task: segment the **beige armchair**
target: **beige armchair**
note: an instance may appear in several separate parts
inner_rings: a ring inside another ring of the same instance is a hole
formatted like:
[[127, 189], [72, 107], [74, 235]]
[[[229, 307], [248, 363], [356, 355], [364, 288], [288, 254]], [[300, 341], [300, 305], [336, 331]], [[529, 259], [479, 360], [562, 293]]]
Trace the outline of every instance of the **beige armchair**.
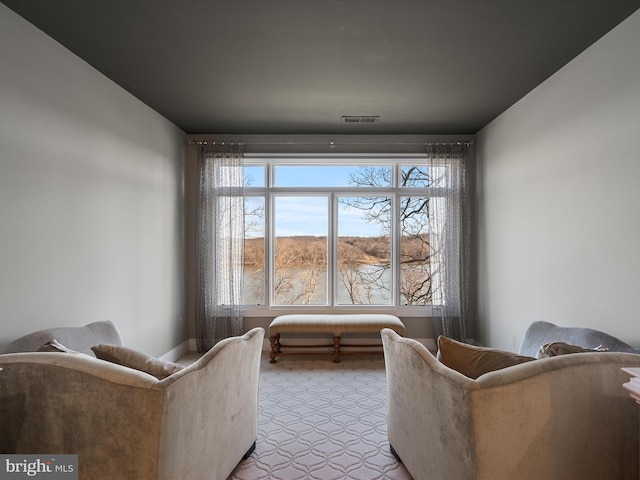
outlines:
[[257, 328], [240, 337], [229, 338], [220, 342], [193, 364], [161, 380], [146, 373], [83, 354], [63, 353], [9, 353], [0, 356], [0, 445], [6, 453], [78, 454], [79, 478], [97, 480], [190, 479], [225, 480], [245, 454], [250, 453], [257, 437], [258, 374], [264, 330]]
[[473, 380], [442, 364], [419, 342], [402, 337], [385, 328], [382, 332], [388, 387], [388, 436], [391, 447], [415, 480], [459, 480], [472, 479], [497, 480], [638, 479], [638, 408], [621, 386], [630, 376], [621, 371], [622, 367], [640, 366], [640, 356], [629, 353], [578, 353], [535, 360], [484, 374]]

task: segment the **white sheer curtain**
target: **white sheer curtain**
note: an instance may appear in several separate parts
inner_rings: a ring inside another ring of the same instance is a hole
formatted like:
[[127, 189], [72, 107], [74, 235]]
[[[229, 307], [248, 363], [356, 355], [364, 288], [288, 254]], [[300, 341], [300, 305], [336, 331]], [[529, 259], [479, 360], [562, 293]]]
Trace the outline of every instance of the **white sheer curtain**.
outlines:
[[243, 286], [243, 265], [244, 249], [243, 148], [241, 144], [224, 144], [202, 146], [199, 158], [199, 184], [197, 214], [197, 296], [196, 327], [197, 349], [202, 352], [206, 351], [221, 339], [242, 334], [243, 328], [242, 298]]
[[442, 335], [462, 341], [467, 340], [467, 322], [469, 314], [470, 274], [470, 215], [467, 158], [468, 146], [465, 142], [452, 144], [434, 144], [427, 147], [432, 182], [431, 186], [436, 188], [438, 193], [430, 198], [429, 207], [431, 261], [432, 303], [435, 336]]

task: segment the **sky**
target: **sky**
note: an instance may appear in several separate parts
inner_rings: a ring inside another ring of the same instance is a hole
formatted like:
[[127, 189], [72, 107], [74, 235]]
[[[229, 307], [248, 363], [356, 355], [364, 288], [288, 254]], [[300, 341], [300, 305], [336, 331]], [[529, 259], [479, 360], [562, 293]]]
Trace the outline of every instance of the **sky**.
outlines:
[[[329, 217], [329, 202], [326, 196], [319, 196], [300, 194], [295, 196], [276, 196], [274, 209], [276, 236], [287, 236], [304, 235], [327, 236]], [[277, 166], [274, 177], [276, 186], [312, 187], [316, 186], [339, 187], [350, 187], [349, 176], [362, 167], [348, 166]], [[340, 203], [338, 216], [339, 220], [339, 236], [377, 236], [382, 233], [378, 224], [367, 222], [362, 219], [362, 212], [353, 208], [348, 209]], [[262, 167], [245, 166], [245, 175], [251, 178], [250, 185], [255, 186], [264, 185]]]
[[[276, 165], [274, 175], [274, 185], [278, 187], [349, 187], [354, 185], [350, 182], [350, 176], [357, 173], [363, 166], [325, 165], [312, 166]], [[244, 169], [245, 179], [245, 185], [250, 186], [265, 186], [264, 173], [264, 166], [259, 166], [245, 165]], [[392, 167], [386, 166], [378, 166], [381, 172]]]
[[[329, 222], [328, 211], [328, 199], [324, 196], [311, 196], [303, 197], [284, 196], [275, 198], [275, 208], [276, 236], [312, 235], [317, 236], [326, 236]], [[338, 232], [340, 236], [378, 236], [382, 233], [379, 224], [367, 222], [362, 219], [362, 212], [353, 208], [348, 209], [339, 204], [338, 219]]]

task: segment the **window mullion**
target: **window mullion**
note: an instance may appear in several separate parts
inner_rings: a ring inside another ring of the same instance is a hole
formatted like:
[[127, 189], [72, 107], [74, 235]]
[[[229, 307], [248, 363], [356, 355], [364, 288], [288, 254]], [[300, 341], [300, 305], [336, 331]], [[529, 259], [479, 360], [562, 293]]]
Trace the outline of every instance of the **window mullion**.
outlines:
[[400, 204], [397, 193], [390, 195], [391, 203], [391, 211], [392, 219], [390, 236], [391, 234], [391, 257], [392, 267], [391, 272], [392, 276], [391, 283], [392, 287], [391, 298], [392, 305], [396, 307], [398, 306], [400, 297], [399, 293], [400, 289], [400, 243], [401, 229], [399, 225], [399, 206]]
[[274, 197], [268, 193], [265, 203], [265, 231], [265, 257], [268, 261], [266, 267], [266, 296], [269, 309], [274, 305], [275, 301], [274, 294], [275, 257], [274, 248], [274, 235], [273, 214], [272, 216]]
[[401, 229], [399, 223], [399, 213], [400, 205], [399, 196], [401, 173], [401, 164], [397, 162], [392, 170], [392, 180], [393, 192], [390, 196], [391, 200], [391, 242], [391, 257], [392, 267], [391, 272], [392, 276], [391, 283], [392, 287], [391, 298], [392, 305], [397, 308], [401, 299], [400, 290], [400, 261]]
[[336, 306], [337, 290], [337, 283], [336, 279], [338, 270], [337, 268], [338, 254], [338, 244], [337, 237], [338, 233], [337, 222], [337, 217], [338, 207], [337, 209], [338, 195], [334, 192], [328, 193], [329, 209], [328, 246], [328, 259], [327, 266], [328, 270], [327, 281], [328, 297], [329, 295], [328, 304], [333, 310]]

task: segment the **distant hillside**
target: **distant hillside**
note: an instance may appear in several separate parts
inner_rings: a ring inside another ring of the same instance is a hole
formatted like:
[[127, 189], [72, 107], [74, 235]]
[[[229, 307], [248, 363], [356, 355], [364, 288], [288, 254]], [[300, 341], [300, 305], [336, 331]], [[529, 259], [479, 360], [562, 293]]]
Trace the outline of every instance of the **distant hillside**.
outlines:
[[[326, 263], [327, 237], [306, 236], [276, 237], [276, 248], [287, 266], [300, 266], [321, 263]], [[357, 264], [373, 264], [388, 263], [390, 247], [388, 237], [362, 237], [353, 236], [340, 238], [338, 247], [341, 260]], [[402, 258], [425, 258], [428, 254], [428, 235], [419, 237], [405, 238], [402, 243]], [[258, 238], [245, 240], [245, 265], [260, 266], [264, 264], [264, 238]]]

